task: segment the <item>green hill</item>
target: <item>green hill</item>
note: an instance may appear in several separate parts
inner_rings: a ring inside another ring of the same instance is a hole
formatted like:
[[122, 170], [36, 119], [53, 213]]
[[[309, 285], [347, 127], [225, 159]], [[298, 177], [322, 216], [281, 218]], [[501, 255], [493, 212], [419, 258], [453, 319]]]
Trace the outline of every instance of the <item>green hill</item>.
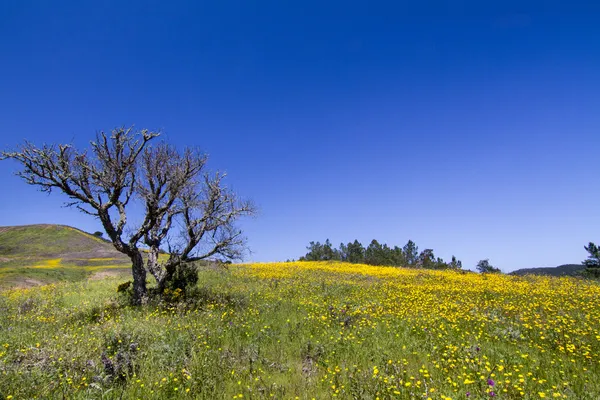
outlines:
[[581, 264], [566, 264], [555, 267], [551, 267], [531, 268], [521, 269], [514, 271], [509, 274], [513, 275], [536, 275], [559, 276], [580, 276], [585, 268], [585, 266]]
[[80, 257], [115, 256], [120, 254], [113, 248], [111, 244], [97, 237], [72, 227], [60, 225], [40, 224], [22, 226], [0, 227], [0, 256], [9, 257], [63, 257], [67, 255], [71, 257]]
[[114, 270], [128, 268], [129, 264], [128, 258], [115, 250], [111, 244], [98, 237], [69, 226], [46, 224], [33, 225], [0, 227], [0, 288], [19, 286], [24, 287], [33, 286], [63, 280], [78, 280], [108, 270]]

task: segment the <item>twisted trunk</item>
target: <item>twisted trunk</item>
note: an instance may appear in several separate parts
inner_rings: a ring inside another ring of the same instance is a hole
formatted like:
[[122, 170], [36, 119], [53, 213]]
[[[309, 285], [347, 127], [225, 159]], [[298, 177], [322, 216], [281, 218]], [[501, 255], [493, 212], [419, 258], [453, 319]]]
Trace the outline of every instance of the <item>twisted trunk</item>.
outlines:
[[157, 283], [157, 292], [163, 294], [166, 284], [173, 278], [178, 262], [178, 258], [172, 257], [172, 255], [164, 265], [164, 270], [162, 264], [158, 262], [159, 252], [159, 248], [155, 246], [151, 246], [148, 255], [147, 265], [148, 269], [155, 279]]
[[147, 299], [146, 273], [146, 269], [144, 267], [144, 261], [141, 253], [138, 248], [134, 250], [133, 249], [129, 255], [132, 262], [133, 288], [133, 303], [136, 305], [141, 305], [145, 303]]
[[151, 247], [148, 253], [147, 262], [147, 269], [155, 279], [158, 283], [161, 280], [163, 273], [162, 269], [158, 261], [159, 253], [159, 248]]

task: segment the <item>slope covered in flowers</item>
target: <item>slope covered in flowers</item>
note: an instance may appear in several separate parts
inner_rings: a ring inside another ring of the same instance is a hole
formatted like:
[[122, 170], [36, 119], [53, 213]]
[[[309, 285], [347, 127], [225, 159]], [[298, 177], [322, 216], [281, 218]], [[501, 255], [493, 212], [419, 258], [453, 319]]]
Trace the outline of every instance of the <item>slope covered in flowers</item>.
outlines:
[[[2, 293], [0, 299], [0, 397], [25, 398], [170, 398], [247, 398], [466, 399], [532, 399], [547, 398], [600, 399], [600, 285], [570, 278], [522, 277], [367, 266], [353, 264], [304, 262], [236, 265], [224, 271], [208, 270], [201, 272], [200, 288], [194, 300], [177, 304], [156, 304], [142, 309], [122, 306], [115, 293], [116, 281], [69, 284]], [[110, 378], [108, 365], [118, 370], [119, 379]]]

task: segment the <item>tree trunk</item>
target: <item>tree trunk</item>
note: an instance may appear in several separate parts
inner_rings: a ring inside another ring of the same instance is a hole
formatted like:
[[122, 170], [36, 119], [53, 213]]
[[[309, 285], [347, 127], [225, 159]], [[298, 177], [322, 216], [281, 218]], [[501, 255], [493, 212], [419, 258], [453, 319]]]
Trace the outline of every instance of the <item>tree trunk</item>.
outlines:
[[130, 254], [130, 256], [132, 263], [133, 287], [133, 303], [136, 305], [141, 305], [145, 303], [147, 299], [146, 274], [146, 270], [144, 267], [144, 261], [141, 252], [137, 249]]
[[158, 261], [159, 251], [158, 247], [152, 246], [149, 250], [147, 260], [147, 267], [148, 271], [152, 274], [155, 279], [157, 283], [160, 283], [164, 274], [161, 266]]
[[148, 253], [147, 264], [147, 269], [154, 277], [157, 283], [157, 292], [161, 294], [163, 293], [169, 281], [172, 279], [180, 259], [169, 258], [166, 263], [162, 264], [158, 262], [159, 254], [159, 248], [155, 246], [151, 246]]
[[167, 283], [172, 279], [174, 274], [176, 270], [177, 264], [171, 260], [169, 260], [165, 265], [165, 269], [161, 278], [159, 282], [158, 283], [158, 292], [162, 294], [164, 291]]

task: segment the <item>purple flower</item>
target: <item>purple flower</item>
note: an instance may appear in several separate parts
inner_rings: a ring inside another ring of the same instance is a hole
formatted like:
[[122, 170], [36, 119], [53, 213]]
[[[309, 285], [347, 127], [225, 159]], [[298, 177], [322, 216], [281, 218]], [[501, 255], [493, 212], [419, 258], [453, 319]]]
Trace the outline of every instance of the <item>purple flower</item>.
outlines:
[[480, 347], [478, 346], [474, 349], [478, 352], [480, 351]]
[[466, 397], [470, 397], [471, 393], [470, 392], [466, 392]]
[[492, 387], [496, 385], [495, 384], [494, 380], [490, 379], [488, 379], [487, 382], [488, 385]]
[[489, 394], [490, 397], [495, 397], [496, 395], [497, 394], [493, 391], [490, 391]]

